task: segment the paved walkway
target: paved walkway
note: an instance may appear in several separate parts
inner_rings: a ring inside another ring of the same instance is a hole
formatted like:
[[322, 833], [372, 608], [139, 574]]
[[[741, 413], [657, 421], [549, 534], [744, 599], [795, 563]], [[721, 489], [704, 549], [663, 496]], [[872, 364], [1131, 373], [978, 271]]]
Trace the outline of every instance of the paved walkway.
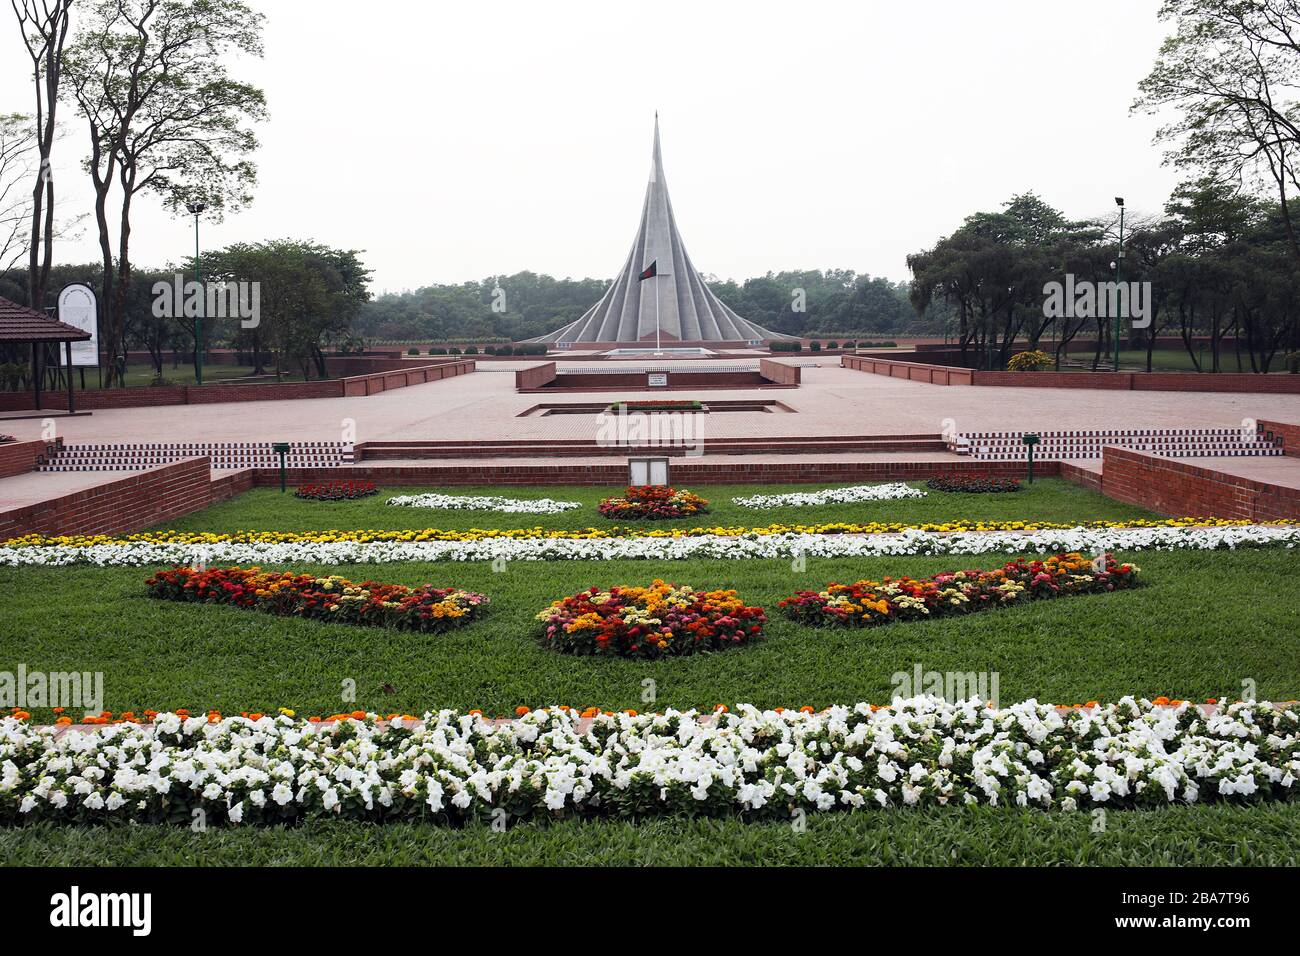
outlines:
[[1228, 475], [1273, 484], [1287, 488], [1300, 489], [1300, 457], [1282, 457], [1260, 458], [1233, 457], [1227, 458], [1200, 458], [1178, 459], [1183, 463], [1196, 467], [1207, 468]]
[[83, 490], [144, 472], [94, 472], [40, 473], [33, 472], [0, 479], [0, 509], [7, 510], [20, 508]]
[[[787, 361], [803, 366], [804, 385], [777, 393], [752, 389], [725, 392], [727, 399], [780, 399], [796, 413], [720, 413], [708, 417], [706, 439], [741, 437], [937, 433], [948, 427], [961, 431], [1240, 426], [1245, 418], [1300, 422], [1300, 395], [1111, 391], [1081, 389], [941, 387], [842, 369], [827, 358], [820, 367], [807, 367], [808, 359]], [[70, 442], [340, 440], [348, 422], [355, 422], [355, 441], [431, 439], [544, 439], [594, 437], [597, 425], [594, 415], [520, 416], [539, 401], [588, 402], [628, 398], [625, 388], [573, 395], [515, 394], [512, 371], [536, 362], [482, 364], [478, 373], [366, 397], [102, 410], [86, 417], [54, 419], [56, 432]], [[7, 422], [4, 430], [22, 439], [40, 438], [41, 420]], [[673, 391], [674, 400], [694, 397], [687, 391]], [[725, 393], [701, 392], [702, 400]]]

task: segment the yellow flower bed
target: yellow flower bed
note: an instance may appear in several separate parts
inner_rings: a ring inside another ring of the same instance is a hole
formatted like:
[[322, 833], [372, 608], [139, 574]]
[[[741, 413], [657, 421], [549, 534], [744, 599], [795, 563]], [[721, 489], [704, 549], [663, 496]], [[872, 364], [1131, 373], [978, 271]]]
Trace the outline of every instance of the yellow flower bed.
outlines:
[[[244, 531], [221, 533], [174, 531], [145, 532], [120, 536], [98, 535], [27, 535], [2, 542], [0, 548], [42, 547], [84, 548], [93, 546], [132, 543], [200, 545], [226, 543], [292, 544], [297, 543], [469, 541], [496, 539], [603, 539], [624, 537], [683, 538], [711, 535], [725, 537], [759, 537], [789, 534], [880, 534], [908, 532], [1033, 531], [1067, 530], [1078, 527], [1088, 529], [1138, 529], [1142, 528], [1239, 527], [1256, 523], [1248, 520], [1190, 516], [1164, 519], [1139, 519], [1066, 523], [1035, 521], [978, 521], [960, 520], [938, 523], [870, 522], [866, 523], [774, 524], [752, 527], [639, 528], [618, 526], [602, 529], [549, 529], [541, 527], [510, 529], [412, 529], [400, 530]], [[1298, 520], [1277, 520], [1269, 524], [1294, 526], [1300, 524]]]

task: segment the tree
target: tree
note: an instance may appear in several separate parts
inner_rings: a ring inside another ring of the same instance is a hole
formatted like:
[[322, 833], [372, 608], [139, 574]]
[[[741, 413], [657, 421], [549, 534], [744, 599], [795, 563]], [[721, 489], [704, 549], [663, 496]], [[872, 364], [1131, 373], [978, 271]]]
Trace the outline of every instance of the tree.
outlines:
[[33, 166], [33, 143], [30, 118], [19, 114], [0, 115], [0, 272], [12, 269], [28, 251], [30, 230], [30, 197], [24, 193], [28, 176]]
[[[293, 240], [278, 240], [254, 244], [240, 243], [208, 255], [209, 275], [224, 282], [258, 282], [260, 311], [257, 324], [248, 330], [232, 327], [228, 330], [236, 342], [252, 351], [256, 371], [262, 371], [263, 348], [272, 351], [277, 375], [295, 365], [307, 379], [313, 366], [321, 379], [328, 375], [324, 351], [329, 345], [341, 345], [353, 339], [352, 324], [362, 304], [369, 300], [369, 273], [354, 250], [337, 250], [317, 243]], [[192, 322], [184, 323], [192, 339], [195, 333]]]
[[1300, 191], [1296, 169], [1300, 158], [1300, 116], [1294, 96], [1300, 71], [1300, 3], [1295, 0], [1165, 0], [1159, 17], [1173, 24], [1174, 32], [1164, 41], [1151, 72], [1139, 85], [1140, 95], [1133, 108], [1153, 112], [1173, 107], [1179, 116], [1160, 130], [1157, 138], [1172, 144], [1168, 161], [1217, 182], [1264, 188], [1274, 194], [1291, 254], [1300, 266], [1300, 242], [1291, 212], [1291, 197]]
[[[260, 55], [263, 17], [238, 0], [96, 0], [87, 10], [77, 38], [68, 51], [65, 68], [72, 97], [89, 124], [91, 153], [87, 165], [95, 191], [95, 216], [103, 265], [101, 294], [108, 312], [105, 339], [111, 378], [116, 375], [115, 361], [124, 351], [131, 272], [130, 245], [132, 204], [137, 194], [151, 191], [172, 211], [182, 211], [188, 203], [202, 202], [212, 220], [249, 202], [257, 170], [248, 157], [258, 143], [249, 125], [266, 117], [263, 91], [230, 77], [224, 58], [233, 53]], [[110, 229], [107, 201], [115, 185], [120, 192], [116, 251]]]
[[35, 113], [31, 133], [36, 144], [37, 164], [30, 208], [30, 226], [26, 232], [29, 251], [28, 302], [33, 309], [42, 310], [48, 289], [53, 252], [55, 195], [52, 171], [52, 156], [57, 130], [56, 115], [64, 57], [63, 53], [69, 29], [69, 11], [73, 0], [11, 0], [25, 47], [32, 62], [35, 93]]

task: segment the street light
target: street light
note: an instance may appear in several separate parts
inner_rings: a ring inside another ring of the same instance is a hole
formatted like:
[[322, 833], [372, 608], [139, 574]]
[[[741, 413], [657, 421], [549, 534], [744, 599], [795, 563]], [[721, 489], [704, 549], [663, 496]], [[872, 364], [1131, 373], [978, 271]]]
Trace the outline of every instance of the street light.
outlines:
[[196, 320], [196, 384], [202, 386], [203, 354], [203, 304], [206, 298], [202, 295], [201, 288], [199, 238], [199, 218], [206, 208], [205, 204], [197, 202], [187, 204], [187, 210], [194, 216], [195, 226], [195, 250], [194, 261], [195, 283], [200, 285], [199, 310]]
[[[1116, 287], [1118, 287], [1122, 280], [1125, 203], [1123, 197], [1115, 197], [1115, 201], [1120, 211], [1120, 216], [1118, 250], [1115, 268], [1116, 274]], [[1119, 372], [1120, 356], [1121, 316], [1117, 307], [1114, 325], [1114, 371]], [[1121, 297], [1116, 295], [1114, 300], [1117, 304]]]

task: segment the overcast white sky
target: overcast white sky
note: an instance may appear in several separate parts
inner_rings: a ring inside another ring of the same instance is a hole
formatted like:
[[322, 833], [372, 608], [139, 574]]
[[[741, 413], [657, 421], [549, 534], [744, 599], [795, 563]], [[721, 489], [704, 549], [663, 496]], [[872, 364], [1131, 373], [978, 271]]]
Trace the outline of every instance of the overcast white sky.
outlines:
[[[1014, 192], [1032, 189], [1074, 218], [1109, 213], [1118, 194], [1138, 211], [1159, 211], [1176, 179], [1152, 141], [1154, 120], [1128, 114], [1137, 82], [1148, 71], [1162, 37], [1155, 0], [887, 0], [719, 3], [497, 2], [250, 0], [267, 14], [266, 57], [239, 70], [266, 89], [272, 118], [261, 130], [260, 179], [253, 207], [203, 231], [203, 246], [294, 236], [364, 250], [378, 293], [529, 269], [562, 277], [612, 277], [630, 249], [648, 172], [654, 109], [660, 110], [666, 175], [684, 241], [700, 271], [738, 280], [770, 270], [837, 267], [907, 279], [905, 256], [949, 232], [971, 211], [994, 209]], [[157, 266], [192, 254], [192, 225], [165, 213], [150, 199], [133, 218], [134, 261]], [[56, 164], [62, 209], [90, 210], [90, 192], [78, 167], [86, 136], [80, 119], [64, 106], [69, 133]], [[31, 109], [24, 55], [7, 8], [0, 43], [0, 112]], [[91, 229], [58, 250], [63, 263], [97, 258]]]

